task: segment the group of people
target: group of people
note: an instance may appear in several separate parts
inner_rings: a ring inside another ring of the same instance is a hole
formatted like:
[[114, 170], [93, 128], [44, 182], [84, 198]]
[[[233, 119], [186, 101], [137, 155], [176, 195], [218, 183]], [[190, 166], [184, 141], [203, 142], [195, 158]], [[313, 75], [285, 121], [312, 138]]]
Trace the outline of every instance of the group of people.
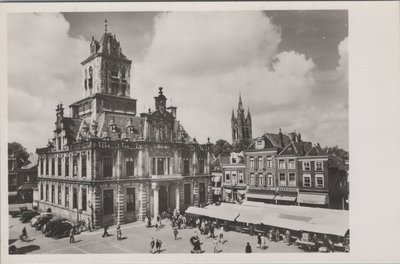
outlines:
[[[156, 222], [155, 224], [156, 230], [159, 230], [161, 228], [162, 224], [162, 220], [160, 215], [159, 214], [156, 218]], [[145, 219], [146, 227], [149, 228], [152, 226], [152, 218], [149, 216], [148, 215]]]
[[177, 227], [179, 229], [185, 229], [187, 224], [187, 220], [186, 216], [181, 214], [179, 210], [180, 209], [174, 209], [174, 210], [171, 221], [172, 221], [172, 226], [173, 228]]
[[[162, 241], [159, 239], [154, 240], [153, 236], [151, 239], [150, 246], [150, 251], [152, 254], [156, 253], [160, 253], [161, 251]], [[156, 249], [154, 252], [154, 248]]]

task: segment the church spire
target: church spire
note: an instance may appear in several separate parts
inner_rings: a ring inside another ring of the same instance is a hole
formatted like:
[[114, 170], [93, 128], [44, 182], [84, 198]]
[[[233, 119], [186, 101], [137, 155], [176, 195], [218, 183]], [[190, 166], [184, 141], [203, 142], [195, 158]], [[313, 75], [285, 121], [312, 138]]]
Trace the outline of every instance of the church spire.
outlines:
[[235, 116], [233, 108], [232, 111], [231, 121], [234, 121], [236, 119]]
[[250, 108], [248, 106], [247, 114], [247, 118], [246, 116], [247, 121], [251, 120]]
[[243, 105], [241, 97], [241, 93], [239, 91], [239, 100], [238, 107], [238, 111], [245, 111], [243, 109]]

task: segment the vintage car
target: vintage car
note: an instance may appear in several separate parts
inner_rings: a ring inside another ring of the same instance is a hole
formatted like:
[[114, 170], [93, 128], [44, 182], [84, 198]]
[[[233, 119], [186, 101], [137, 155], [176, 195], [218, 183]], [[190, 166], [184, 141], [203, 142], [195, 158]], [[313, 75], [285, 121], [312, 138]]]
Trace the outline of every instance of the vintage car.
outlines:
[[37, 215], [30, 220], [30, 224], [32, 227], [36, 226], [36, 224], [38, 220], [41, 216], [53, 216], [52, 213], [44, 212], [44, 213], [39, 214], [41, 215]]
[[23, 223], [25, 223], [29, 222], [32, 218], [39, 214], [39, 213], [36, 212], [31, 210], [26, 210], [28, 211], [23, 212], [21, 215], [19, 220]]
[[65, 218], [55, 218], [51, 220], [46, 224], [46, 228], [44, 230], [45, 235], [49, 237], [57, 238], [61, 237], [68, 236], [71, 228], [72, 228], [72, 224]]
[[53, 218], [53, 215], [42, 215], [44, 216], [40, 216], [37, 221], [35, 225], [36, 229], [39, 230]]
[[17, 217], [21, 215], [23, 212], [28, 210], [29, 209], [25, 206], [23, 207], [19, 207], [19, 210], [15, 211], [10, 211], [10, 215], [13, 217]]

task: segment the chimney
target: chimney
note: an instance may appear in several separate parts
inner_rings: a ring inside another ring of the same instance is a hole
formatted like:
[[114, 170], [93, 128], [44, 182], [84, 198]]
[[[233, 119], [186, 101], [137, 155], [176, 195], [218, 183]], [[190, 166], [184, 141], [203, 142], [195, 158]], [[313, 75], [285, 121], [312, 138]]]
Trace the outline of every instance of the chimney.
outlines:
[[279, 130], [279, 135], [281, 147], [282, 149], [284, 147], [283, 136], [282, 132], [281, 131], [281, 127]]
[[298, 141], [298, 142], [302, 142], [301, 135], [299, 132], [297, 137]]

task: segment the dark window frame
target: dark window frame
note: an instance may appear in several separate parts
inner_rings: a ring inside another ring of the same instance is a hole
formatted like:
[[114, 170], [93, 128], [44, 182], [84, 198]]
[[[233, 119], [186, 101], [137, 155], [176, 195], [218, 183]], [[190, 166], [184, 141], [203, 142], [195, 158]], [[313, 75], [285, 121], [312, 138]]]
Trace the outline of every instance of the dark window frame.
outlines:
[[135, 195], [135, 188], [133, 187], [129, 187], [131, 188], [127, 188], [126, 192], [127, 198], [127, 212], [132, 212], [136, 211], [135, 202], [136, 202]]

